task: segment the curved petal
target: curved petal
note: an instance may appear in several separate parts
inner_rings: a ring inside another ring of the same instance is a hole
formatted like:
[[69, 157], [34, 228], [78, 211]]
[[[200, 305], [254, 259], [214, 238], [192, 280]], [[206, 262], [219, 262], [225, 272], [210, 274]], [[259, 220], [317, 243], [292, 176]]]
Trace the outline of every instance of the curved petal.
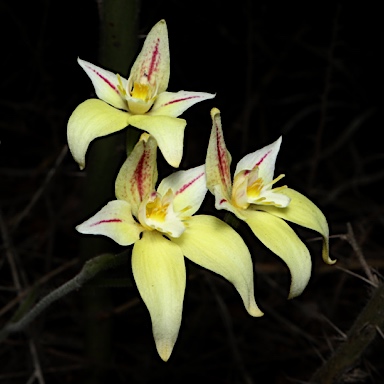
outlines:
[[281, 145], [282, 137], [279, 137], [275, 142], [271, 144], [264, 147], [263, 148], [245, 156], [245, 157], [238, 162], [235, 172], [235, 176], [240, 172], [244, 170], [251, 170], [258, 166], [258, 177], [263, 179], [264, 183], [268, 183], [272, 181], [274, 173], [276, 158], [279, 151]]
[[172, 166], [177, 168], [181, 161], [183, 153], [183, 147], [184, 131], [186, 124], [186, 120], [182, 119], [165, 116], [134, 115], [133, 115], [129, 119], [129, 124], [150, 133], [156, 139], [158, 146], [167, 162]]
[[207, 186], [210, 191], [215, 197], [215, 205], [217, 209], [227, 209], [221, 205], [224, 203], [230, 203], [232, 186], [230, 171], [231, 156], [226, 147], [221, 124], [220, 111], [216, 108], [211, 109], [211, 115], [213, 123], [206, 158], [206, 168]]
[[184, 259], [181, 250], [177, 245], [166, 239], [156, 231], [149, 232], [145, 231], [141, 240], [135, 243], [132, 254], [132, 268], [135, 281], [140, 294], [150, 314], [152, 322], [153, 333], [158, 353], [163, 360], [167, 361], [170, 356], [177, 338], [181, 322], [183, 302], [186, 282], [186, 277]]
[[143, 133], [129, 156], [125, 161], [120, 170], [116, 179], [115, 186], [115, 194], [118, 199], [127, 201], [131, 205], [133, 215], [138, 217], [138, 211], [140, 204], [147, 195], [154, 190], [158, 175], [156, 162], [157, 148], [156, 140], [147, 133]]
[[142, 49], [131, 69], [130, 76], [134, 81], [140, 81], [141, 78], [145, 77], [152, 86], [157, 87], [159, 94], [167, 89], [170, 75], [170, 66], [169, 47], [167, 26], [165, 20], [161, 20], [150, 31], [147, 36]]
[[290, 188], [286, 188], [279, 193], [288, 196], [291, 200], [287, 208], [279, 208], [271, 206], [259, 206], [258, 209], [268, 212], [285, 220], [287, 220], [313, 230], [321, 234], [323, 238], [323, 242], [322, 257], [325, 263], [330, 264], [334, 264], [337, 260], [332, 260], [329, 256], [329, 230], [327, 221], [324, 215], [316, 205], [306, 197], [300, 193]]
[[248, 312], [253, 316], [262, 316], [263, 314], [256, 304], [254, 296], [253, 273], [253, 267], [251, 257], [247, 247], [239, 234], [228, 225], [215, 217], [204, 215], [192, 216], [187, 223], [187, 229], [180, 237], [171, 240], [180, 246], [184, 255], [193, 262], [222, 276], [233, 284], [239, 293]]
[[107, 70], [101, 68], [86, 61], [82, 60], [78, 57], [78, 63], [84, 70], [91, 80], [93, 85], [95, 89], [96, 95], [102, 100], [116, 108], [120, 109], [127, 110], [127, 104], [125, 98], [121, 97], [119, 90], [119, 85], [125, 89], [127, 80], [123, 78], [120, 78], [122, 83], [120, 85], [119, 83], [117, 75]]
[[246, 222], [259, 240], [268, 248], [283, 260], [289, 268], [291, 275], [291, 282], [289, 298], [295, 297], [301, 294], [304, 289], [307, 285], [311, 274], [311, 259], [308, 249], [286, 222], [268, 213], [260, 211], [253, 211], [247, 210], [244, 214], [246, 217]]
[[170, 188], [174, 194], [173, 206], [176, 212], [182, 212], [182, 216], [192, 216], [200, 207], [203, 201], [207, 191], [204, 165], [184, 171], [178, 171], [163, 179], [156, 190], [164, 196]]
[[84, 169], [85, 165], [85, 155], [91, 141], [99, 137], [105, 136], [123, 129], [128, 125], [128, 120], [129, 114], [113, 107], [98, 99], [89, 99], [79, 105], [72, 114], [69, 119], [67, 129], [67, 133], [68, 145], [73, 157], [80, 167], [80, 169]]
[[121, 246], [125, 246], [133, 244], [138, 240], [143, 229], [132, 217], [130, 204], [120, 200], [115, 200], [110, 202], [89, 219], [76, 227], [77, 231], [83, 234], [102, 235], [109, 237]]
[[176, 117], [180, 116], [183, 112], [195, 104], [201, 101], [214, 98], [215, 96], [214, 94], [199, 92], [194, 92], [180, 91], [176, 93], [167, 92], [163, 92], [159, 94], [149, 114], [152, 115], [163, 115], [167, 116]]

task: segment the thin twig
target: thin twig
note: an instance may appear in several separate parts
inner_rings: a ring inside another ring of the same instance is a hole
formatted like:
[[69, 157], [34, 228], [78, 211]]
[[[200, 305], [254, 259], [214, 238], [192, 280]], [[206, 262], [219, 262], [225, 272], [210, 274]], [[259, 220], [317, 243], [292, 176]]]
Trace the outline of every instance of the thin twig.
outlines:
[[53, 303], [73, 291], [78, 289], [99, 273], [106, 270], [120, 265], [127, 262], [127, 253], [125, 252], [118, 255], [106, 254], [100, 255], [86, 262], [81, 271], [76, 276], [59, 287], [44, 297], [28, 312], [19, 320], [13, 323], [8, 324], [0, 332], [0, 341], [4, 340], [9, 334], [22, 331], [48, 307]]
[[228, 339], [231, 346], [231, 350], [235, 361], [243, 377], [244, 383], [248, 384], [252, 384], [253, 382], [252, 378], [246, 370], [244, 364], [243, 359], [239, 350], [233, 331], [233, 326], [230, 315], [226, 306], [219, 293], [218, 292], [216, 287], [209, 276], [205, 275], [205, 280], [213, 293], [219, 309], [221, 313], [224, 325], [226, 329], [228, 335]]
[[329, 94], [331, 90], [331, 82], [332, 74], [334, 63], [334, 54], [336, 46], [336, 41], [339, 28], [339, 18], [341, 10], [341, 7], [339, 3], [336, 10], [336, 14], [334, 18], [331, 41], [328, 53], [328, 65], [326, 70], [324, 84], [324, 88], [323, 93], [321, 97], [321, 109], [320, 120], [319, 125], [317, 130], [316, 143], [314, 151], [314, 155], [312, 163], [312, 168], [309, 177], [309, 185], [312, 186], [314, 179], [315, 181], [316, 176], [322, 148], [322, 141], [325, 128], [325, 124], [327, 116], [328, 108], [328, 102]]
[[37, 379], [39, 384], [45, 384], [45, 382], [41, 368], [40, 362], [38, 356], [38, 355], [34, 341], [31, 339], [30, 338], [29, 343], [30, 349], [34, 367], [35, 367], [34, 373], [34, 377]]
[[8, 231], [4, 222], [2, 212], [0, 208], [0, 229], [6, 254], [7, 259], [11, 270], [12, 278], [12, 279], [17, 291], [20, 292], [22, 288], [21, 289], [21, 284], [16, 264], [16, 259], [11, 242]]
[[25, 297], [31, 293], [31, 291], [35, 289], [41, 285], [46, 283], [52, 278], [58, 274], [78, 263], [80, 259], [76, 258], [62, 265], [50, 272], [45, 275], [35, 282], [34, 285], [25, 290], [20, 292], [17, 297], [7, 303], [4, 307], [0, 309], [0, 317], [6, 313], [13, 307], [17, 304]]
[[372, 286], [376, 288], [377, 288], [378, 285], [374, 283], [370, 280], [358, 274], [353, 272], [350, 270], [339, 266], [335, 266], [335, 268], [340, 270], [363, 281]]
[[348, 242], [349, 242], [355, 252], [358, 259], [362, 267], [368, 278], [372, 283], [373, 285], [377, 287], [378, 283], [378, 281], [377, 277], [373, 274], [371, 269], [367, 263], [359, 245], [358, 244], [355, 237], [351, 223], [347, 223], [347, 231], [348, 229], [347, 236]]
[[358, 317], [347, 334], [347, 338], [336, 350], [323, 366], [315, 373], [310, 381], [312, 383], [331, 384], [337, 382], [337, 379], [349, 368], [353, 366], [373, 340], [378, 332], [384, 325], [384, 284], [381, 284], [374, 292], [367, 304]]
[[14, 222], [12, 227], [12, 231], [14, 231], [25, 217], [27, 216], [30, 211], [40, 198], [62, 162], [68, 151], [68, 147], [66, 144], [61, 151], [54, 164], [52, 168], [48, 172], [40, 188], [36, 192], [33, 196], [30, 202], [18, 216]]

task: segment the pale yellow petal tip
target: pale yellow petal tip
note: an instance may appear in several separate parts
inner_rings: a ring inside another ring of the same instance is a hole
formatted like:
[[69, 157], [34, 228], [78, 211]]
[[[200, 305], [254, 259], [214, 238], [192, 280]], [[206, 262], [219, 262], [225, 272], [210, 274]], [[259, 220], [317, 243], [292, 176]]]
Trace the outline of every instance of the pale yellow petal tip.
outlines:
[[151, 135], [145, 132], [143, 133], [142, 133], [139, 140], [142, 141], [147, 142], [150, 136]]
[[169, 165], [170, 165], [174, 168], [177, 168], [175, 169], [179, 168], [181, 161], [182, 160], [174, 161], [170, 160], [168, 161]]
[[292, 287], [291, 289], [288, 296], [288, 300], [294, 299], [296, 297], [300, 295], [301, 295], [302, 291], [302, 289], [300, 292], [296, 290], [292, 290]]
[[81, 171], [84, 170], [85, 166], [85, 163], [80, 163], [78, 164]]
[[253, 317], [260, 317], [264, 316], [264, 313], [257, 307], [253, 307], [255, 308], [250, 308], [247, 310], [249, 314]]
[[288, 298], [288, 300], [290, 300], [301, 295], [308, 284], [310, 277], [310, 273], [303, 281], [299, 281], [295, 280], [294, 282], [292, 279]]
[[211, 118], [213, 119], [218, 115], [220, 115], [220, 110], [216, 108], [212, 108], [210, 114], [211, 114]]
[[254, 299], [253, 299], [248, 307], [249, 308], [246, 308], [248, 313], [252, 316], [255, 317], [262, 317], [264, 314], [259, 308], [256, 303]]
[[329, 265], [332, 265], [336, 263], [337, 259], [334, 259], [330, 258], [329, 253], [329, 243], [328, 236], [324, 236], [323, 242], [322, 253], [322, 258], [325, 263]]
[[329, 256], [328, 252], [323, 252], [323, 260], [326, 264], [331, 265], [335, 264], [337, 261], [337, 259], [331, 259]]
[[159, 355], [164, 362], [167, 362], [169, 359], [173, 350], [173, 346], [175, 345], [167, 340], [163, 340], [165, 341], [157, 341], [156, 344], [157, 351]]

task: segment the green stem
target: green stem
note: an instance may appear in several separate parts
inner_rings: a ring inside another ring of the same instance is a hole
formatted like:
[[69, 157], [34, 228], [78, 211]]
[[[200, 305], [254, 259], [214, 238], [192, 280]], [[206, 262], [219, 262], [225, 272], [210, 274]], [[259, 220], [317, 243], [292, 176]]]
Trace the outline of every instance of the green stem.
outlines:
[[[100, 0], [99, 4], [100, 20], [100, 38], [99, 65], [107, 69], [126, 77], [133, 59], [136, 55], [137, 39], [138, 0]], [[86, 182], [84, 200], [84, 220], [99, 210], [109, 201], [114, 199], [114, 185], [118, 170], [125, 157], [125, 129], [121, 132], [98, 139], [91, 144], [86, 169]], [[110, 318], [101, 318], [100, 313], [109, 310], [112, 305], [108, 289], [100, 287], [85, 287], [82, 292], [83, 296], [85, 321], [85, 342], [87, 359], [90, 363], [86, 377], [86, 383], [98, 384], [106, 382], [107, 367], [111, 356], [111, 330], [112, 326]], [[112, 242], [100, 237], [83, 237], [80, 247], [80, 255], [84, 261], [98, 254], [106, 252], [111, 252]]]

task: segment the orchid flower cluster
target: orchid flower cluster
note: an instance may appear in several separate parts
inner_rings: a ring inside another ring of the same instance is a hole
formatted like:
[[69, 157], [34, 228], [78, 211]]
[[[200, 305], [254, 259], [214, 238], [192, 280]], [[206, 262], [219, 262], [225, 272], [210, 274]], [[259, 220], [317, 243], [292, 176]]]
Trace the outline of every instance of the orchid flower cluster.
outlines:
[[329, 258], [328, 245], [329, 230], [325, 216], [311, 201], [298, 192], [285, 186], [273, 187], [284, 175], [274, 177], [275, 161], [281, 145], [281, 137], [273, 143], [246, 156], [237, 164], [232, 181], [230, 173], [231, 156], [225, 145], [219, 109], [213, 108], [211, 114], [213, 124], [205, 164], [188, 170], [178, 171], [163, 179], [157, 186], [157, 147], [171, 166], [178, 167], [182, 158], [185, 120], [177, 117], [197, 102], [212, 98], [216, 95], [200, 92], [167, 92], [170, 70], [168, 35], [165, 21], [161, 20], [150, 31], [127, 79], [82, 60], [77, 60], [92, 82], [98, 99], [87, 100], [78, 106], [69, 119], [67, 135], [70, 151], [82, 170], [85, 166], [85, 154], [92, 140], [121, 130], [131, 125], [144, 131], [139, 140], [119, 171], [115, 184], [116, 199], [111, 201], [92, 217], [76, 227], [80, 233], [107, 236], [123, 247], [132, 245], [132, 272], [139, 292], [150, 314], [154, 338], [159, 355], [165, 362], [169, 359], [179, 333], [186, 282], [186, 273], [184, 257], [221, 276], [235, 286], [249, 315], [257, 317], [264, 315], [255, 302], [252, 259], [249, 250], [242, 238], [231, 226], [214, 216], [197, 214], [208, 190], [215, 196], [215, 208], [228, 210], [245, 222], [260, 241], [286, 263], [291, 275], [290, 298], [300, 295], [308, 283], [311, 273], [311, 259], [308, 249], [287, 223], [288, 221], [317, 231], [323, 238], [323, 260], [330, 265], [335, 262]]

